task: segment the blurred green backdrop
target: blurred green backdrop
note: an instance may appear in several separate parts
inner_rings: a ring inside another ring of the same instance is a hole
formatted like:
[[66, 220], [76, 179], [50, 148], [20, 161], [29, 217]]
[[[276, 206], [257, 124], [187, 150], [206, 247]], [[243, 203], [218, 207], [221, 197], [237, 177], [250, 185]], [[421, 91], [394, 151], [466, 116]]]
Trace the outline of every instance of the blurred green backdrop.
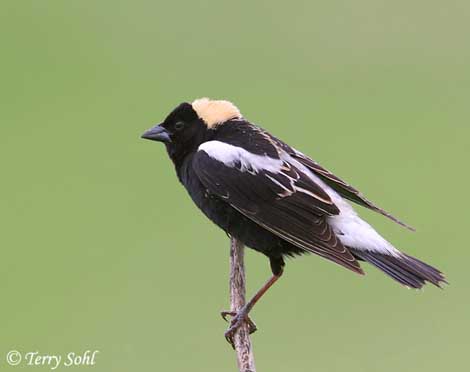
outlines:
[[[321, 162], [360, 189], [380, 205], [415, 226], [419, 232], [412, 234], [377, 215], [361, 211], [394, 245], [433, 264], [447, 273], [451, 285], [443, 291], [428, 286], [421, 293], [404, 289], [371, 267], [366, 267], [368, 275], [361, 278], [313, 255], [288, 262], [286, 275], [252, 313], [261, 330], [253, 337], [258, 371], [459, 371], [468, 366], [470, 311], [467, 238], [468, 224], [470, 77], [470, 3], [466, 1], [238, 1], [7, 1], [0, 4], [1, 72], [0, 149], [1, 163], [0, 221], [2, 226], [0, 272], [1, 311], [0, 370], [49, 370], [49, 367], [7, 366], [4, 355], [11, 349], [53, 354], [100, 349], [94, 371], [236, 371], [234, 354], [222, 337], [226, 326], [217, 313], [228, 305], [228, 239], [198, 212], [176, 179], [163, 147], [138, 137], [180, 102], [203, 96], [232, 99], [246, 116]], [[269, 275], [269, 264], [262, 255], [247, 253], [249, 292], [253, 292]]]

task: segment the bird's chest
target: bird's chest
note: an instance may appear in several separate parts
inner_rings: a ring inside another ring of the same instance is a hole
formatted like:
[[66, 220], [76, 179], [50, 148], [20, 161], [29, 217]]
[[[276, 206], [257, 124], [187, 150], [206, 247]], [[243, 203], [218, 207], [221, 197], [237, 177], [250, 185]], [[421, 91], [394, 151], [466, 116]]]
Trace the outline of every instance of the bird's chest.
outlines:
[[186, 189], [196, 206], [210, 219], [221, 228], [227, 231], [234, 218], [238, 214], [227, 202], [215, 195], [210, 193], [206, 187], [202, 184], [192, 167], [191, 160], [189, 156], [188, 158], [177, 171], [180, 181]]
[[259, 225], [235, 209], [225, 200], [209, 192], [199, 179], [192, 167], [191, 158], [188, 158], [177, 170], [179, 179], [186, 189], [194, 202], [201, 211], [213, 222], [231, 236], [235, 237], [249, 247], [259, 251], [269, 256], [278, 257], [282, 254], [282, 250], [286, 243], [269, 231], [260, 227]]

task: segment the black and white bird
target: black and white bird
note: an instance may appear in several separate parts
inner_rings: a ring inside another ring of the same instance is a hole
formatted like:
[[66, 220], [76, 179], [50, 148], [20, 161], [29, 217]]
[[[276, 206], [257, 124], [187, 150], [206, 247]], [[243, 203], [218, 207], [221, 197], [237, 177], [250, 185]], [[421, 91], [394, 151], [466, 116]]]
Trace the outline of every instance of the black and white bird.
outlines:
[[439, 287], [445, 276], [437, 269], [417, 259], [399, 251], [356, 213], [349, 201], [377, 212], [407, 228], [411, 228], [368, 200], [356, 189], [336, 176], [313, 160], [245, 119], [235, 105], [228, 101], [204, 98], [188, 103], [182, 103], [171, 112], [162, 123], [145, 132], [142, 138], [163, 142], [175, 167], [177, 175], [194, 202], [205, 215], [228, 234], [269, 258], [273, 276], [232, 320], [231, 325], [225, 336], [229, 339], [244, 320], [248, 319], [248, 313], [256, 302], [283, 273], [284, 257], [314, 253], [359, 274], [364, 274], [358, 261], [369, 262], [402, 285], [413, 288], [421, 288], [427, 281]]

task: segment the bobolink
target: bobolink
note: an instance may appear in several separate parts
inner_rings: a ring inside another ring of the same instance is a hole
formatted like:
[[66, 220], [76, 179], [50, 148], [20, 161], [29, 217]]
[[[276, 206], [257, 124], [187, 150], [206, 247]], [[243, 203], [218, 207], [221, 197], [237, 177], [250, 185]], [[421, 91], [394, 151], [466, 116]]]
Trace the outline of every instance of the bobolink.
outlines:
[[273, 276], [232, 320], [231, 325], [225, 336], [230, 339], [242, 322], [248, 318], [248, 313], [257, 301], [283, 273], [284, 257], [312, 253], [319, 255], [359, 274], [364, 274], [358, 261], [369, 262], [401, 284], [413, 288], [421, 288], [427, 281], [437, 286], [446, 279], [439, 270], [398, 250], [380, 235], [366, 222], [358, 216], [347, 200], [377, 212], [405, 227], [411, 228], [368, 200], [357, 190], [305, 155], [243, 118], [238, 108], [230, 102], [203, 98], [189, 103], [182, 103], [172, 111], [162, 123], [145, 132], [141, 138], [163, 142], [175, 167], [177, 175], [194, 202], [206, 216], [227, 233], [251, 248], [264, 254], [269, 258]]

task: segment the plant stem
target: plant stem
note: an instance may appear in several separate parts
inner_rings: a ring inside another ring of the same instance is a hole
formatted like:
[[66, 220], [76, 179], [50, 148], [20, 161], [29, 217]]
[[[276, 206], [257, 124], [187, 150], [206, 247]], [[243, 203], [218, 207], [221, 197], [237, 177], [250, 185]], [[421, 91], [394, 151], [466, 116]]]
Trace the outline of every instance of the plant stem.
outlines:
[[[232, 237], [230, 247], [230, 295], [231, 311], [238, 312], [245, 304], [246, 282], [245, 277], [244, 254], [244, 245]], [[240, 372], [256, 372], [254, 357], [248, 326], [245, 321], [239, 329], [238, 329], [233, 338], [235, 349], [237, 356], [237, 363]]]

